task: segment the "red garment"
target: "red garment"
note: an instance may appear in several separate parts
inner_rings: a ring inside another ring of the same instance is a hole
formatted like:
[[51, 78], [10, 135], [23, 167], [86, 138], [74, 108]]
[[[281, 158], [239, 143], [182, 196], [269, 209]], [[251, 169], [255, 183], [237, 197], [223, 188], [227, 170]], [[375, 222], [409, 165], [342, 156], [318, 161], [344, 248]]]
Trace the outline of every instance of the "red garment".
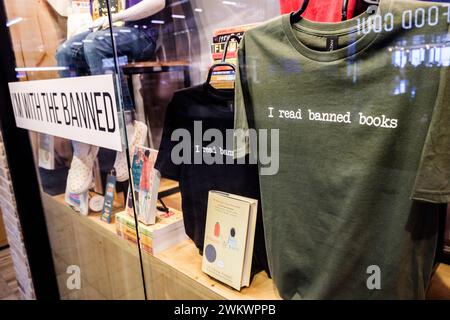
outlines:
[[298, 10], [300, 8], [302, 1], [303, 0], [280, 0], [281, 15], [282, 14], [290, 13], [290, 12]]
[[[302, 16], [309, 20], [320, 22], [337, 22], [341, 21], [342, 9], [343, 0], [310, 0], [307, 8]], [[347, 20], [363, 12], [367, 8], [367, 4], [361, 0], [349, 0], [348, 5]], [[284, 14], [299, 10], [304, 0], [280, 0], [281, 13]]]

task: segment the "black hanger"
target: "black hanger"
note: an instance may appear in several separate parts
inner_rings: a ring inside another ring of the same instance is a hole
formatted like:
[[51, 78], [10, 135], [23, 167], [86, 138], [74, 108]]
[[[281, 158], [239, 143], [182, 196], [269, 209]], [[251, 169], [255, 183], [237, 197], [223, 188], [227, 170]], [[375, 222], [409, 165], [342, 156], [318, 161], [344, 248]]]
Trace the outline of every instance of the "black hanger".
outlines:
[[348, 7], [349, 1], [347, 0], [343, 0], [342, 10], [341, 21], [343, 21], [347, 20]]
[[305, 11], [308, 6], [309, 2], [309, 0], [304, 0], [301, 8], [296, 12], [292, 13], [290, 18], [291, 24], [297, 23], [301, 20], [301, 16]]
[[[342, 10], [341, 21], [343, 21], [347, 20], [348, 9], [349, 1], [350, 0], [343, 0]], [[379, 0], [362, 0], [369, 6], [373, 5], [377, 5], [379, 4]]]
[[235, 71], [236, 71], [236, 67], [234, 64], [228, 63], [226, 61], [227, 54], [230, 43], [232, 39], [235, 39], [239, 45], [241, 39], [236, 35], [230, 35], [227, 40], [225, 44], [224, 50], [221, 62], [213, 65], [211, 67], [209, 70], [208, 75], [206, 82], [208, 84], [210, 83], [214, 70], [219, 67], [229, 67]]

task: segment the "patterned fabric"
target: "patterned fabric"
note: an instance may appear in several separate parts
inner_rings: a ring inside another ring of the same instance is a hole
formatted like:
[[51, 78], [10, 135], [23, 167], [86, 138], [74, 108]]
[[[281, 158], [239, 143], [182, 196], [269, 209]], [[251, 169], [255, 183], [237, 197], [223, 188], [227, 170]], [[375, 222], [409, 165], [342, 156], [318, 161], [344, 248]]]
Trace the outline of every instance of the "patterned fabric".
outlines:
[[85, 192], [89, 189], [92, 184], [93, 176], [93, 168], [94, 162], [97, 156], [99, 149], [98, 147], [73, 141], [74, 154], [68, 176], [67, 183], [69, 192], [79, 194]]

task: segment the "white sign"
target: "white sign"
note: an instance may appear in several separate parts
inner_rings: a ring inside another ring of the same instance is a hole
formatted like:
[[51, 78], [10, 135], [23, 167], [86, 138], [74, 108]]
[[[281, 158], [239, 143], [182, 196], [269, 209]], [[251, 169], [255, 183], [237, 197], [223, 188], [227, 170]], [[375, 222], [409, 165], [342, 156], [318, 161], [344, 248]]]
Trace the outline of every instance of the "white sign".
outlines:
[[122, 142], [120, 132], [116, 98], [113, 74], [103, 75], [45, 80], [8, 83], [17, 127], [81, 142], [122, 152]]

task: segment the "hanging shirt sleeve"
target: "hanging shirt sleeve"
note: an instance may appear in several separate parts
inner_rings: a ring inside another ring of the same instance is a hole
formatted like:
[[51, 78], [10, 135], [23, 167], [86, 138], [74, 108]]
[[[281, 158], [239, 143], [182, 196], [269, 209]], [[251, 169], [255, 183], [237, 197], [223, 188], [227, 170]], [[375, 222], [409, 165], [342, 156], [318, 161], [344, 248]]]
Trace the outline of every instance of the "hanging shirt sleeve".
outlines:
[[234, 111], [235, 109], [234, 128], [234, 141], [233, 145], [234, 151], [234, 158], [238, 159], [246, 156], [249, 152], [249, 124], [247, 114], [247, 110], [252, 107], [249, 98], [247, 78], [247, 65], [245, 47], [245, 35], [240, 44], [238, 52], [238, 63], [236, 72], [235, 89], [235, 104]]
[[430, 126], [424, 147], [418, 173], [417, 173], [414, 190], [412, 195], [413, 199], [436, 203], [450, 203], [450, 67], [442, 68], [440, 84], [435, 107]]

